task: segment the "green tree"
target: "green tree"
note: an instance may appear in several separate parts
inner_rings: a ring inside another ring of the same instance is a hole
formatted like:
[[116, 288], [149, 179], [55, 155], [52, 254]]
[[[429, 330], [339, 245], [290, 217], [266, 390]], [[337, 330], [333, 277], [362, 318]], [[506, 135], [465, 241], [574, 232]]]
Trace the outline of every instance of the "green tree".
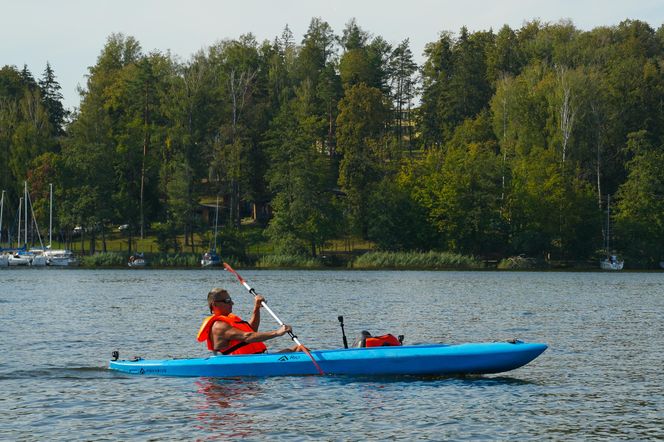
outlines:
[[346, 195], [346, 206], [351, 223], [355, 231], [366, 238], [368, 226], [367, 208], [370, 186], [380, 179], [382, 168], [385, 164], [385, 155], [383, 139], [385, 135], [386, 122], [390, 115], [383, 95], [379, 90], [361, 83], [350, 88], [339, 104], [339, 114], [337, 118], [337, 129], [338, 151], [342, 156], [339, 167], [339, 183]]
[[439, 233], [442, 246], [449, 251], [481, 255], [500, 252], [506, 245], [506, 230], [502, 220], [501, 205], [501, 159], [497, 152], [496, 142], [491, 131], [490, 120], [487, 115], [482, 115], [474, 120], [468, 120], [458, 128], [453, 138], [444, 149], [432, 150], [425, 158], [416, 193], [418, 201], [427, 209], [429, 218]]
[[571, 170], [567, 165], [567, 172], [563, 173], [562, 164], [554, 149], [533, 148], [528, 154], [515, 160], [509, 195], [508, 210], [513, 252], [554, 259], [586, 258], [590, 256], [599, 242], [598, 210], [594, 198], [592, 187], [585, 181], [579, 178], [578, 167]]
[[628, 178], [618, 189], [618, 204], [614, 230], [617, 234], [615, 239], [620, 248], [633, 264], [653, 267], [664, 258], [661, 245], [664, 241], [664, 146], [655, 147], [649, 140], [646, 130], [630, 134], [626, 148], [635, 156], [627, 163]]
[[[165, 227], [174, 227], [162, 229], [168, 240], [163, 242], [167, 244], [173, 244], [178, 252], [179, 246], [175, 236], [175, 232], [184, 231], [185, 239], [193, 227], [194, 221], [194, 217], [197, 205], [193, 197], [194, 193], [193, 188], [193, 169], [189, 166], [188, 161], [184, 153], [180, 152], [175, 155], [166, 165], [168, 180], [166, 184], [166, 200], [169, 220]], [[192, 253], [195, 252], [193, 240], [188, 243], [191, 247]]]
[[57, 82], [55, 74], [48, 61], [42, 77], [39, 81], [43, 103], [48, 113], [50, 124], [55, 136], [60, 136], [64, 135], [64, 126], [68, 113], [64, 108], [62, 102], [63, 98], [60, 84]]
[[451, 76], [452, 68], [452, 49], [454, 44], [452, 34], [448, 32], [442, 32], [438, 41], [426, 44], [424, 52], [426, 59], [422, 69], [422, 95], [419, 113], [419, 128], [424, 146], [441, 146], [443, 141], [441, 122], [444, 103], [443, 96], [444, 85]]
[[256, 41], [252, 34], [242, 36], [239, 40], [221, 42], [210, 49], [208, 57], [215, 78], [215, 94], [219, 109], [215, 112], [209, 139], [212, 149], [212, 177], [218, 187], [227, 190], [230, 197], [230, 221], [238, 229], [241, 221], [241, 204], [243, 197], [255, 197], [263, 185], [264, 169], [264, 154], [260, 145], [260, 133], [267, 128], [262, 107], [258, 104], [263, 96], [260, 86], [261, 62]]
[[271, 164], [269, 175], [269, 185], [275, 195], [272, 201], [274, 215], [268, 227], [267, 232], [282, 254], [309, 254], [315, 257], [319, 248], [334, 235], [338, 218], [332, 199], [329, 159], [325, 156], [317, 142], [317, 135], [321, 121], [309, 112], [310, 101], [304, 95], [284, 107], [273, 123], [268, 141]]
[[429, 250], [436, 247], [438, 238], [437, 232], [429, 222], [426, 209], [416, 201], [411, 192], [402, 182], [396, 181], [393, 176], [389, 176], [373, 186], [368, 205], [368, 239], [375, 242], [381, 250], [397, 251], [412, 250]]
[[495, 45], [488, 48], [487, 63], [487, 70], [489, 79], [494, 82], [505, 76], [517, 76], [522, 70], [524, 63], [524, 57], [518, 41], [517, 33], [505, 24], [496, 35], [495, 40]]
[[411, 147], [412, 134], [410, 130], [412, 128], [411, 121], [411, 115], [413, 100], [416, 93], [416, 82], [415, 75], [417, 71], [417, 65], [414, 60], [412, 53], [409, 47], [409, 41], [407, 39], [402, 42], [392, 51], [387, 67], [387, 74], [390, 85], [390, 95], [392, 100], [395, 113], [394, 122], [397, 145], [401, 148], [405, 135], [408, 135], [408, 146]]

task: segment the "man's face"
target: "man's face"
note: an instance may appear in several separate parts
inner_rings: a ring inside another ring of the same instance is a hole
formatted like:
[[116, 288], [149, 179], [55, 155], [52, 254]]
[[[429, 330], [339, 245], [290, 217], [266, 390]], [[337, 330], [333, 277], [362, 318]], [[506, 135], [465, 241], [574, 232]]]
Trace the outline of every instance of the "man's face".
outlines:
[[215, 299], [214, 303], [214, 307], [225, 313], [230, 313], [232, 310], [233, 302], [230, 296], [225, 294], [219, 294]]

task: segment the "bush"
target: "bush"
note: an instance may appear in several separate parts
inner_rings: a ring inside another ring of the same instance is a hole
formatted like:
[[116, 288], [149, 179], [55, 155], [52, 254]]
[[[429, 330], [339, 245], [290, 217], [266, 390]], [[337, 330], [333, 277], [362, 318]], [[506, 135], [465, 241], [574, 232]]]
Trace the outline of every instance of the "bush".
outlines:
[[529, 258], [521, 256], [512, 256], [514, 257], [509, 257], [500, 261], [497, 267], [498, 269], [509, 270], [522, 270], [533, 269], [538, 267], [536, 260], [533, 258]]

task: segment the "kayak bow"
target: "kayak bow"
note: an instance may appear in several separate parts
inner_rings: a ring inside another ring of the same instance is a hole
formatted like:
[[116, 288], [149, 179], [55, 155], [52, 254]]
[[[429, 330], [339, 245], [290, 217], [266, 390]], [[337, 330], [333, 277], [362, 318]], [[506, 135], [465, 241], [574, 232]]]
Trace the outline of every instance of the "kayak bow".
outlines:
[[[533, 360], [546, 350], [547, 344], [516, 342], [471, 343], [447, 345], [437, 344], [310, 351], [326, 374], [349, 375], [439, 375], [500, 373], [518, 368]], [[257, 376], [317, 375], [318, 371], [307, 355], [301, 352], [286, 353], [222, 356], [203, 358], [159, 360], [111, 360], [108, 368], [124, 373], [157, 376], [222, 377]]]

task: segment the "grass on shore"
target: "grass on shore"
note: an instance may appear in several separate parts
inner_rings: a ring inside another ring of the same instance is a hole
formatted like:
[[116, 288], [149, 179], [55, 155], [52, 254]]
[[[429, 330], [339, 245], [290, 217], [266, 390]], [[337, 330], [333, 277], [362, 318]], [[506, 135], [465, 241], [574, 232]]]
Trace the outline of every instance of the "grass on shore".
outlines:
[[[317, 257], [275, 254], [273, 245], [262, 235], [262, 229], [255, 225], [243, 225], [242, 229], [245, 245], [243, 258], [222, 256], [223, 259], [234, 265], [252, 266], [258, 268], [300, 268], [305, 269], [331, 267], [345, 267], [357, 269], [380, 269], [384, 268], [403, 269], [474, 269], [483, 267], [482, 262], [477, 258], [446, 252], [386, 252], [374, 251], [375, 244], [356, 238], [341, 238], [330, 241]], [[132, 238], [132, 251], [144, 253], [150, 267], [193, 268], [200, 267], [201, 254], [208, 249], [209, 238], [204, 235], [197, 235], [194, 247], [184, 245], [184, 237], [177, 237], [182, 251], [178, 253], [160, 253], [154, 236], [142, 238]], [[85, 238], [71, 244], [72, 251], [81, 257], [81, 266], [86, 267], [123, 267], [127, 266], [128, 250], [128, 238], [123, 232], [113, 232], [106, 236], [106, 252], [99, 253], [102, 249], [101, 241], [98, 237], [95, 245], [97, 252], [93, 255], [88, 255], [90, 242]], [[55, 243], [53, 248], [66, 246]], [[83, 244], [85, 253], [80, 252]]]

